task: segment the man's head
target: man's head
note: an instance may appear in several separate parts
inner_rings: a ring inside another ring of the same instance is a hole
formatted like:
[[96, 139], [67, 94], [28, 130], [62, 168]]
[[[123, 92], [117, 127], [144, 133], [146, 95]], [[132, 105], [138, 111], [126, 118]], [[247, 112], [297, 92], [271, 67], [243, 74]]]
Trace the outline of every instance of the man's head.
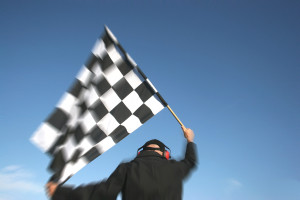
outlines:
[[154, 151], [161, 155], [162, 156], [163, 155], [163, 151], [161, 151], [159, 146], [156, 144], [150, 144], [146, 146], [146, 147], [150, 148], [146, 150], [150, 151]]
[[160, 141], [156, 139], [153, 139], [148, 141], [142, 146], [145, 147], [149, 145], [154, 145], [158, 146], [158, 149], [159, 147], [161, 151], [164, 151], [166, 146]]
[[151, 140], [147, 142], [141, 147], [137, 150], [144, 149], [141, 151], [154, 151], [156, 152], [167, 159], [168, 159], [172, 156], [170, 156], [170, 152], [166, 150], [166, 148], [170, 150], [165, 144], [160, 141], [156, 139], [152, 139], [154, 140]]

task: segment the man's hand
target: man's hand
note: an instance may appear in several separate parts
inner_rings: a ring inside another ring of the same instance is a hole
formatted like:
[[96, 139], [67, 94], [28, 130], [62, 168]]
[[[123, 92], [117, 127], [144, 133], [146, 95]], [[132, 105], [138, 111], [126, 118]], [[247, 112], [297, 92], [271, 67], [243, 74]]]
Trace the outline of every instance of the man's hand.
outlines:
[[189, 129], [191, 128], [185, 128], [183, 125], [182, 127], [182, 131], [183, 129], [184, 136], [187, 140], [189, 142], [193, 142], [194, 138], [194, 134], [193, 130]]
[[46, 190], [49, 197], [51, 198], [55, 192], [57, 188], [58, 184], [53, 182], [48, 182], [46, 185]]

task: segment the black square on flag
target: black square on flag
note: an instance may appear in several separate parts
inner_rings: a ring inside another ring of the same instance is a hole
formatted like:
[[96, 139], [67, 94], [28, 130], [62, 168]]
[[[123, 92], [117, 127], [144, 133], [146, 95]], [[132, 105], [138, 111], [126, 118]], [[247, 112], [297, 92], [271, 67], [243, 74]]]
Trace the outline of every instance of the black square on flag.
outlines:
[[138, 86], [135, 90], [138, 94], [143, 102], [146, 102], [149, 98], [155, 94], [151, 87], [147, 84], [148, 83], [144, 81], [143, 83]]
[[73, 96], [78, 98], [80, 93], [82, 90], [83, 89], [85, 89], [81, 83], [77, 78], [72, 85], [72, 86], [69, 90], [68, 92], [73, 95]]
[[120, 71], [123, 75], [124, 77], [131, 69], [132, 71], [132, 67], [130, 67], [126, 62], [122, 60], [122, 62], [118, 63], [117, 66]]
[[53, 171], [56, 172], [62, 169], [63, 166], [65, 165], [66, 161], [64, 158], [63, 154], [61, 149], [56, 152], [52, 161], [48, 167]]
[[54, 127], [59, 130], [63, 130], [62, 129], [65, 125], [69, 118], [69, 116], [62, 110], [58, 108], [56, 108], [46, 121]]
[[102, 36], [102, 41], [104, 42], [106, 49], [110, 46], [115, 44], [111, 41], [111, 40], [107, 34], [106, 34]]
[[103, 59], [99, 58], [98, 57], [98, 61], [103, 72], [104, 71], [105, 73], [106, 69], [107, 69], [114, 64], [113, 63], [113, 62], [108, 54], [106, 54]]
[[83, 102], [78, 105], [78, 108], [80, 108], [80, 115], [81, 115], [86, 112], [87, 108], [86, 102], [83, 101]]
[[153, 116], [154, 116], [154, 115], [151, 110], [152, 109], [150, 109], [144, 104], [136, 110], [133, 114], [138, 117], [140, 121], [143, 124], [144, 123]]
[[103, 118], [108, 112], [108, 111], [102, 102], [103, 101], [97, 100], [89, 109], [90, 112], [96, 122], [97, 122]]
[[92, 161], [97, 157], [100, 155], [101, 155], [99, 151], [94, 147], [90, 149], [84, 156], [86, 158], [91, 162]]
[[106, 80], [104, 76], [103, 75], [100, 79], [94, 82], [93, 83], [93, 84], [96, 88], [99, 93], [99, 95], [103, 95], [106, 92], [111, 88], [111, 86], [107, 80]]
[[92, 129], [89, 134], [95, 144], [99, 142], [105, 138], [106, 137], [107, 137], [105, 133], [96, 125], [92, 128]]
[[123, 100], [125, 97], [133, 91], [133, 89], [124, 77], [116, 83], [113, 87], [113, 88], [118, 96]]
[[90, 70], [91, 70], [96, 62], [98, 62], [98, 58], [93, 54], [91, 54], [85, 64], [86, 67]]
[[129, 134], [124, 126], [121, 125], [119, 126], [109, 135], [113, 140], [116, 144], [117, 143], [120, 141]]
[[125, 105], [123, 102], [119, 103], [111, 112], [111, 113], [118, 122], [120, 124], [122, 123], [132, 115], [130, 111]]
[[77, 144], [81, 142], [80, 141], [84, 138], [84, 133], [80, 125], [78, 124], [74, 131], [74, 136], [77, 143]]

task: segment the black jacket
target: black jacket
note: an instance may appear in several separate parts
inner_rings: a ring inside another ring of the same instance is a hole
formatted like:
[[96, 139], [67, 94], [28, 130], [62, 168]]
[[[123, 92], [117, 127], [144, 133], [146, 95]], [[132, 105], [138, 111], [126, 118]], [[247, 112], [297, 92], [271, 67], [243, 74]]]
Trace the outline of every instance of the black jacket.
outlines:
[[51, 200], [107, 200], [116, 199], [117, 195], [122, 191], [122, 200], [180, 200], [182, 197], [182, 184], [183, 180], [196, 165], [196, 145], [188, 142], [184, 159], [180, 161], [168, 160], [153, 151], [142, 151], [135, 159], [130, 162], [120, 164], [107, 180], [96, 184], [91, 184], [74, 188], [63, 186], [58, 187]]

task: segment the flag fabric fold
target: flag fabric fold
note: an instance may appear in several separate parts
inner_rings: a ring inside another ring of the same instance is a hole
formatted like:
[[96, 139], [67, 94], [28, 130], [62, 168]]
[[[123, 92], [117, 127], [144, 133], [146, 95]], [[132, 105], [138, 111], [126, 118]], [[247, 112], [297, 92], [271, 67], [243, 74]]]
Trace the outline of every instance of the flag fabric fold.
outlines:
[[148, 120], [159, 112], [167, 105], [149, 80], [119, 43], [117, 39], [106, 26], [104, 33], [96, 42], [89, 59], [81, 69], [71, 87], [63, 96], [53, 111], [45, 121], [41, 124], [33, 135], [31, 141], [45, 152], [47, 152], [52, 158], [49, 168], [53, 175], [52, 180], [61, 183], [65, 181], [94, 159], [109, 149], [138, 128]]

